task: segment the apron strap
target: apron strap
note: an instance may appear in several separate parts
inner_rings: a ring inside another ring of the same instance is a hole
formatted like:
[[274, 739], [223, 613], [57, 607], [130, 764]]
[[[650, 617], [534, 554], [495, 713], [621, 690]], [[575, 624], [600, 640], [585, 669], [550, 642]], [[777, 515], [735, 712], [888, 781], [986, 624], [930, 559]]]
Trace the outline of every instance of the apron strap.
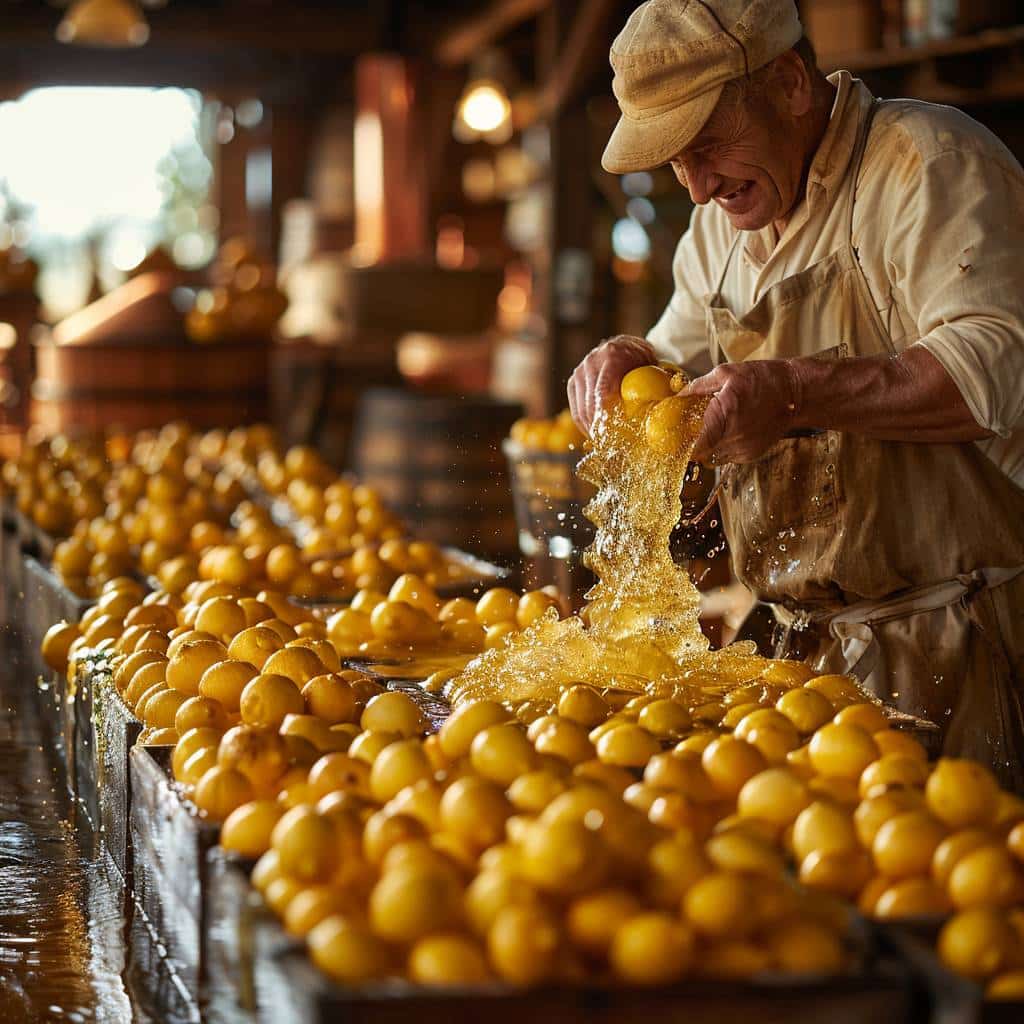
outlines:
[[847, 237], [852, 246], [853, 226], [853, 219], [856, 191], [869, 136], [874, 117], [879, 105], [879, 99], [872, 99], [859, 134], [851, 161], [852, 172], [846, 202]]

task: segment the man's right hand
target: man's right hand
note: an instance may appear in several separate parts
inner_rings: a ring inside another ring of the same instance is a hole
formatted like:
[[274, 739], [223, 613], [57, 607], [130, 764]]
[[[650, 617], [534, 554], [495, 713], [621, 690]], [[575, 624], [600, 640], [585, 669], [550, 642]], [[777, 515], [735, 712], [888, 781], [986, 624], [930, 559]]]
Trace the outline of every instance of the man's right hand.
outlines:
[[600, 407], [612, 396], [617, 396], [622, 378], [630, 371], [640, 366], [648, 365], [658, 362], [653, 345], [641, 338], [620, 335], [605, 341], [590, 352], [574, 370], [567, 387], [569, 406], [573, 418], [582, 431], [589, 434]]

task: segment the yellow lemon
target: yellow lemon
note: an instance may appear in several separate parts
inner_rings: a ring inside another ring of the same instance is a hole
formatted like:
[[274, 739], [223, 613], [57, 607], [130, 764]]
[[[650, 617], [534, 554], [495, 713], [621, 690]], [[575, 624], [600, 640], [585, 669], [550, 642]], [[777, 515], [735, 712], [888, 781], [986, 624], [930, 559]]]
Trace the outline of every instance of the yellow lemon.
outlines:
[[882, 824], [875, 835], [871, 850], [878, 871], [894, 879], [928, 874], [936, 850], [946, 835], [944, 826], [929, 814], [922, 811], [909, 811], [897, 815]]
[[221, 829], [220, 844], [223, 848], [252, 859], [258, 858], [270, 848], [272, 831], [283, 814], [283, 808], [274, 800], [253, 800], [238, 807], [229, 814]]
[[687, 972], [693, 957], [694, 937], [690, 929], [669, 914], [652, 911], [632, 916], [620, 925], [613, 937], [609, 957], [613, 970], [618, 977], [631, 984], [644, 985], [666, 985], [678, 980]]
[[1018, 938], [1001, 912], [991, 908], [974, 908], [956, 913], [943, 927], [938, 940], [939, 956], [947, 967], [959, 974], [978, 980], [990, 977], [1006, 967], [1019, 943]]
[[467, 936], [454, 933], [429, 935], [416, 942], [409, 955], [408, 974], [413, 982], [430, 986], [477, 985], [485, 983], [492, 977], [483, 951], [477, 943]]
[[815, 732], [809, 744], [810, 759], [815, 770], [822, 775], [858, 779], [869, 764], [878, 758], [878, 749], [871, 734], [855, 725], [838, 724], [833, 722], [822, 727]]
[[929, 810], [941, 821], [952, 828], [984, 827], [993, 821], [998, 805], [999, 787], [990, 770], [977, 762], [964, 759], [940, 758], [928, 779], [925, 789], [925, 797]]
[[306, 937], [313, 963], [333, 980], [346, 985], [357, 985], [387, 976], [392, 970], [391, 954], [386, 944], [353, 918], [337, 915], [332, 915], [316, 925]]

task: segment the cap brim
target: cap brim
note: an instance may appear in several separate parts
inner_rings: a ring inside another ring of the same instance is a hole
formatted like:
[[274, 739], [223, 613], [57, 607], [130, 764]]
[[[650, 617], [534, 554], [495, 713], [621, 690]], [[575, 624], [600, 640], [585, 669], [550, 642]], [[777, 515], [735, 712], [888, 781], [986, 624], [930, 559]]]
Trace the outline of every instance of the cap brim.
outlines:
[[703, 127], [718, 101], [724, 85], [717, 85], [707, 92], [666, 112], [640, 120], [632, 119], [623, 113], [609, 140], [602, 156], [602, 167], [611, 174], [622, 174], [650, 170], [668, 162], [690, 143]]

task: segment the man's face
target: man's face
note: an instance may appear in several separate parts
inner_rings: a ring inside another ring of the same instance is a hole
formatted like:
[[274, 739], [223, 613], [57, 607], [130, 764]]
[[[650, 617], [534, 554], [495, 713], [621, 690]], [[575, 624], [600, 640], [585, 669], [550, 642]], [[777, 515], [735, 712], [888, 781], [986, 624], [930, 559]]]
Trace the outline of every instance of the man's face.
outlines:
[[727, 88], [705, 125], [692, 142], [670, 162], [677, 178], [698, 205], [714, 202], [722, 207], [735, 229], [748, 231], [759, 230], [786, 217], [796, 204], [803, 171], [804, 157], [802, 144], [791, 120], [766, 98]]

